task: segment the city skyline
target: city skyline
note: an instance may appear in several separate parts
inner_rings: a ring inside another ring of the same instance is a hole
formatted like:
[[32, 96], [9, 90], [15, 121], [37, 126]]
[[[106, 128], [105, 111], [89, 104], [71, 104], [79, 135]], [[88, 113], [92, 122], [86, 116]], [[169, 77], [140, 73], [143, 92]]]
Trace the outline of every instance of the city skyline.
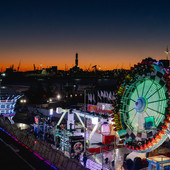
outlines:
[[144, 58], [151, 57], [158, 60], [167, 58], [164, 52], [169, 44], [169, 39], [170, 19], [169, 21], [170, 11], [168, 8], [169, 1], [128, 1], [111, 1], [106, 2], [93, 0], [93, 1], [47, 1], [21, 1], [19, 0], [14, 2], [9, 0], [5, 2], [0, 2], [0, 23], [1, 27], [0, 36], [1, 36], [0, 43], [0, 68], [4, 70], [14, 64], [15, 70], [21, 62], [20, 71], [33, 70], [33, 63], [38, 67], [48, 67], [57, 65], [59, 69], [65, 69], [65, 63], [69, 69], [74, 66], [75, 55], [77, 51], [79, 55], [79, 67], [85, 70], [91, 66], [96, 65], [100, 66], [102, 70], [111, 70], [117, 68], [128, 68], [139, 62]]

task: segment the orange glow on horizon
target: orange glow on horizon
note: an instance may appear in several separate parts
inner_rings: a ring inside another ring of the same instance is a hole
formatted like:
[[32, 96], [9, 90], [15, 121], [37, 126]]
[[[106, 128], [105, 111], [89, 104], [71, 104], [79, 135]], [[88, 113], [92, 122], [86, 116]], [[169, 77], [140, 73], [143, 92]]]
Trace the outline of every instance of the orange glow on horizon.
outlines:
[[158, 51], [151, 52], [150, 50], [141, 51], [128, 48], [123, 50], [119, 49], [114, 49], [110, 48], [106, 49], [102, 48], [96, 49], [89, 49], [85, 48], [78, 50], [72, 49], [70, 48], [65, 50], [61, 48], [60, 50], [52, 49], [47, 49], [43, 48], [39, 49], [35, 48], [29, 49], [26, 48], [22, 49], [18, 48], [12, 49], [10, 51], [6, 49], [0, 49], [0, 55], [1, 59], [0, 68], [1, 73], [14, 64], [14, 69], [17, 70], [20, 62], [20, 67], [19, 71], [30, 71], [34, 70], [34, 63], [37, 69], [48, 68], [52, 66], [57, 66], [59, 70], [68, 70], [74, 66], [75, 66], [75, 55], [77, 51], [78, 53], [79, 67], [84, 70], [88, 70], [93, 71], [92, 66], [97, 65], [97, 70], [108, 70], [119, 69], [123, 68], [124, 69], [128, 69], [144, 59], [144, 58], [151, 57], [158, 60], [165, 58], [166, 57], [156, 57], [159, 56], [165, 56], [162, 51], [158, 47]]
[[[96, 68], [100, 71], [104, 71], [118, 69], [130, 69], [130, 67], [128, 66], [117, 66], [109, 67], [101, 66]], [[22, 66], [19, 70], [20, 72], [33, 71], [34, 69], [34, 67], [32, 66]], [[67, 71], [71, 69], [73, 67], [64, 66], [60, 66], [59, 65], [58, 70], [65, 70]], [[84, 70], [82, 71], [88, 71], [86, 70], [91, 71], [95, 70], [92, 68], [93, 67], [89, 68], [86, 66], [82, 66], [82, 68], [80, 64], [79, 68], [82, 69]], [[39, 70], [43, 69], [43, 68], [47, 69], [45, 68], [49, 68], [55, 65], [47, 65], [49, 66], [44, 67], [46, 66], [36, 66], [36, 69]], [[5, 72], [6, 70], [6, 69], [10, 68], [10, 67], [6, 65], [7, 66], [3, 65], [5, 66], [2, 66], [0, 72]], [[18, 66], [15, 66], [14, 64], [14, 70], [17, 70]]]

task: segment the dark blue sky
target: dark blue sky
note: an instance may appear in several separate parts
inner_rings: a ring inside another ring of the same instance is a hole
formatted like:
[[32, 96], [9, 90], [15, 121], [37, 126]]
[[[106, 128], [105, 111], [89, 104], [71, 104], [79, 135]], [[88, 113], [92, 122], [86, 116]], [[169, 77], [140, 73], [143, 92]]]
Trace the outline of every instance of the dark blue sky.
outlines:
[[109, 1], [91, 0], [67, 1], [47, 0], [35, 1], [25, 0], [20, 1], [14, 0], [5, 0], [0, 3], [0, 53], [1, 63], [5, 65], [14, 63], [16, 64], [21, 59], [23, 69], [33, 63], [47, 65], [59, 65], [61, 68], [65, 63], [71, 66], [74, 64], [74, 56], [75, 52], [79, 52], [80, 59], [83, 64], [81, 65], [98, 64], [106, 68], [116, 67], [114, 65], [127, 66], [130, 64], [134, 64], [144, 58], [150, 56], [159, 59], [165, 56], [163, 52], [168, 44], [170, 46], [170, 2], [166, 1], [149, 1], [142, 0], [138, 1], [116, 0]]

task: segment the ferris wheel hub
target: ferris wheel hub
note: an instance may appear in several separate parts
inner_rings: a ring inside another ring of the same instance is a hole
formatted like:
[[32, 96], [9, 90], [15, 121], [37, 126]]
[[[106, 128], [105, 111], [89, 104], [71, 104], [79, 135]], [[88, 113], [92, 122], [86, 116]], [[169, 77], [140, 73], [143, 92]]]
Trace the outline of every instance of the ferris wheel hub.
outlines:
[[139, 97], [135, 103], [135, 106], [136, 112], [141, 113], [142, 113], [146, 110], [147, 106], [147, 102], [145, 98], [143, 97]]

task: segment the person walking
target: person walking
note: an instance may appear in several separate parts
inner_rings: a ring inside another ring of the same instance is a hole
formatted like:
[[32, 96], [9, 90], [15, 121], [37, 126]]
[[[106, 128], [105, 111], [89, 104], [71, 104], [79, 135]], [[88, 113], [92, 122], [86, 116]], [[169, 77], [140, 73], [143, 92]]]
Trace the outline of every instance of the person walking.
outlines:
[[84, 153], [83, 156], [83, 162], [85, 167], [86, 167], [87, 157], [86, 153]]

